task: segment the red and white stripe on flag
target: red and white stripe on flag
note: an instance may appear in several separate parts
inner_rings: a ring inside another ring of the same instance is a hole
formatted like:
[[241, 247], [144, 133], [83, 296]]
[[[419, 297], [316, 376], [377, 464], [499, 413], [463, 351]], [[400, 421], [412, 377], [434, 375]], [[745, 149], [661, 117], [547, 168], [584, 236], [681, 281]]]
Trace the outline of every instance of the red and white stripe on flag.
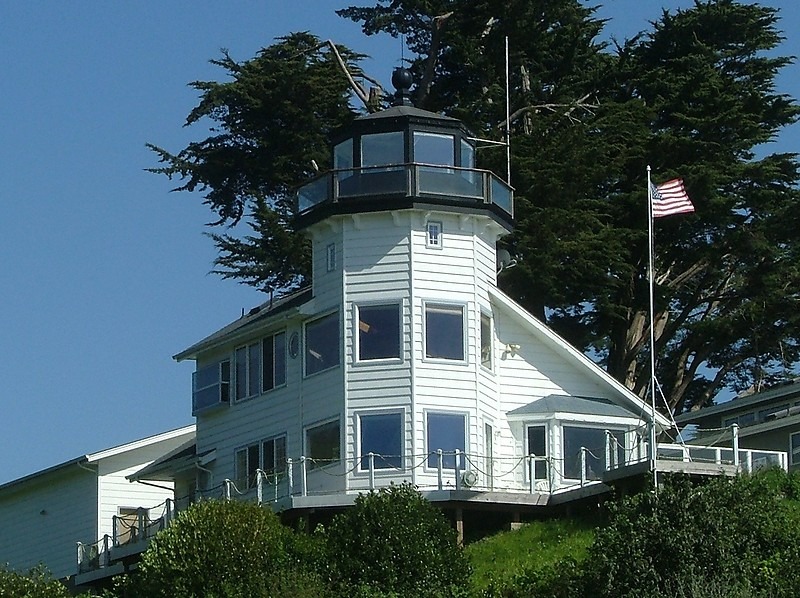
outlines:
[[694, 207], [689, 198], [685, 190], [684, 184], [682, 179], [674, 179], [657, 186], [651, 185], [651, 193], [653, 217], [657, 218], [677, 214], [694, 212]]

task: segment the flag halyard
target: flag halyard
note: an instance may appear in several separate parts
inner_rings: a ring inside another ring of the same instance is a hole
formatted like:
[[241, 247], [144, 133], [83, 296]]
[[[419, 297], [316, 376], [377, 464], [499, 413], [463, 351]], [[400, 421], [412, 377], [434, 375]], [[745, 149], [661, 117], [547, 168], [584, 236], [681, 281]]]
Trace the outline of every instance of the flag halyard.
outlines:
[[651, 184], [651, 190], [652, 212], [653, 218], [658, 218], [677, 214], [694, 212], [694, 207], [687, 194], [682, 179], [673, 179], [657, 186]]

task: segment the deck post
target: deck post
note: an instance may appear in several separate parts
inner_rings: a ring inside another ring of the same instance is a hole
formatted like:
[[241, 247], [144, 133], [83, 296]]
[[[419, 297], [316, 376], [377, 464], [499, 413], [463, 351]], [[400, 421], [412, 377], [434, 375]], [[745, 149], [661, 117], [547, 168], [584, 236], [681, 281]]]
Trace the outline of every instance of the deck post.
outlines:
[[307, 472], [306, 459], [305, 455], [300, 457], [301, 473], [301, 480], [302, 484], [301, 491], [301, 496], [307, 496]]
[[137, 515], [138, 535], [135, 536], [134, 541], [138, 541], [142, 540], [146, 538], [145, 513], [145, 509], [141, 507], [137, 508]]
[[581, 487], [584, 487], [586, 484], [586, 448], [582, 446], [580, 449], [580, 467], [581, 465], [580, 483]]
[[375, 490], [375, 480], [374, 459], [374, 455], [373, 451], [368, 453], [369, 473], [369, 482], [370, 490]]
[[[739, 454], [739, 425], [735, 423], [731, 425], [732, 433], [733, 460], [733, 464], [738, 467], [740, 463]], [[750, 468], [747, 470], [750, 471]]]
[[604, 468], [606, 472], [612, 468], [611, 455], [611, 434], [609, 430], [605, 430], [605, 466]]
[[753, 471], [752, 456], [753, 455], [752, 451], [748, 450], [747, 452], [746, 450], [746, 472], [748, 473], [752, 473]]
[[118, 541], [117, 539], [119, 534], [118, 525], [118, 516], [113, 514], [112, 519], [112, 545], [117, 547]]
[[454, 465], [455, 481], [455, 487], [456, 491], [461, 491], [461, 477], [460, 473], [461, 459], [461, 454], [459, 449], [455, 449], [455, 453], [454, 455], [455, 461]]
[[291, 458], [287, 458], [287, 473], [288, 495], [291, 496], [294, 494], [293, 481], [293, 463]]
[[83, 549], [83, 545], [81, 542], [77, 542], [77, 569], [78, 573], [82, 573], [81, 569]]
[[532, 495], [535, 491], [535, 455], [531, 453], [528, 457], [529, 481], [529, 490]]
[[231, 487], [232, 481], [229, 479], [225, 479], [224, 482], [224, 499], [228, 501], [231, 500]]
[[107, 567], [110, 563], [109, 540], [109, 534], [104, 534], [103, 541], [103, 552], [102, 565], [100, 566]]
[[443, 453], [442, 449], [437, 449], [437, 467], [438, 485], [438, 489], [441, 490], [443, 489]]
[[263, 485], [264, 473], [261, 469], [257, 469], [256, 474], [257, 503], [259, 505], [263, 504]]

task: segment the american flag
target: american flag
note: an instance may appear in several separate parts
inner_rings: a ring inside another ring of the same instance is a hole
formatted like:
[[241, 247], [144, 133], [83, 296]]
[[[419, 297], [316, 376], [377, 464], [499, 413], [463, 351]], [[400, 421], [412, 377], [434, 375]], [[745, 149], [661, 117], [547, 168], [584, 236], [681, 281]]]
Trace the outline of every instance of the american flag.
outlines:
[[694, 207], [685, 191], [684, 184], [682, 179], [674, 179], [657, 186], [651, 184], [651, 193], [653, 217], [656, 218], [677, 214], [694, 212]]

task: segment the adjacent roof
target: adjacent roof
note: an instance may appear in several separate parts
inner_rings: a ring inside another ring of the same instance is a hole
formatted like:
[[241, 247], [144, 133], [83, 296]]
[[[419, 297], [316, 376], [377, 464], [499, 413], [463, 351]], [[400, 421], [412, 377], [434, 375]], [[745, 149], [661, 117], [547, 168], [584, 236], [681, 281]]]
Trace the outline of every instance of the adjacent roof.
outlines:
[[312, 287], [304, 287], [279, 298], [268, 301], [252, 309], [238, 319], [177, 354], [173, 358], [178, 361], [196, 358], [199, 353], [211, 347], [222, 340], [248, 334], [251, 330], [265, 320], [309, 302], [312, 298]]
[[640, 413], [633, 413], [606, 399], [593, 397], [585, 397], [551, 394], [508, 412], [507, 415], [511, 420], [521, 416], [544, 415], [559, 412], [567, 412], [577, 414], [594, 415], [629, 418], [634, 416], [638, 417]]
[[176, 472], [188, 469], [193, 468], [197, 459], [196, 446], [196, 438], [192, 438], [133, 474], [125, 477], [130, 481], [147, 480], [156, 480], [160, 481], [171, 480]]
[[782, 400], [791, 395], [800, 394], [800, 378], [796, 378], [781, 385], [773, 387], [767, 390], [731, 400], [715, 405], [682, 414], [675, 418], [676, 423], [683, 424], [695, 423], [700, 420], [713, 416], [725, 414], [736, 411], [749, 409], [774, 400]]
[[0, 492], [7, 489], [44, 476], [48, 474], [74, 466], [91, 466], [103, 459], [111, 457], [190, 433], [194, 436], [195, 424], [186, 426], [120, 445], [94, 453], [83, 455], [28, 475], [0, 485]]

